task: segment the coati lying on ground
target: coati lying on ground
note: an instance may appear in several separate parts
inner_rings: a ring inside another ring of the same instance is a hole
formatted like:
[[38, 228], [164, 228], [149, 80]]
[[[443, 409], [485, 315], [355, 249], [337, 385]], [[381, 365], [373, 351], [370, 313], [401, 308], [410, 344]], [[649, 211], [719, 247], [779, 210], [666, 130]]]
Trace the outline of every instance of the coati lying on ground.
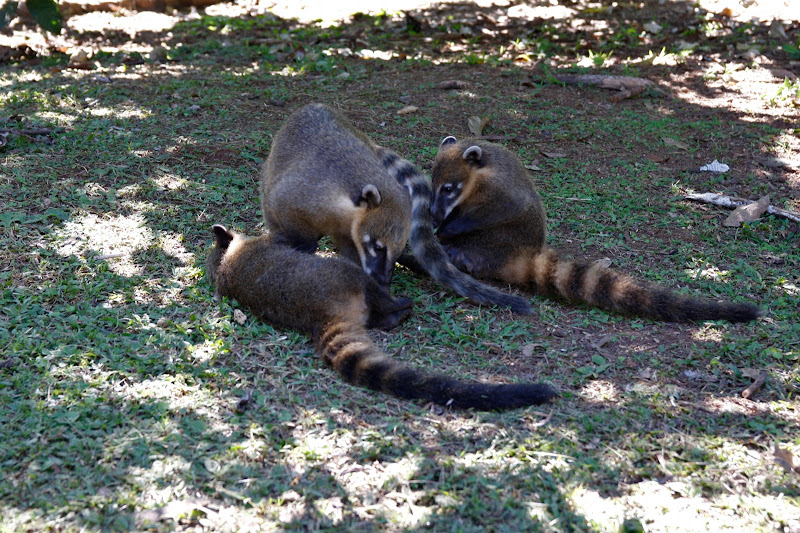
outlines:
[[[433, 199], [430, 210], [438, 236], [454, 266], [479, 278], [488, 278], [528, 287], [543, 295], [552, 295], [623, 313], [668, 321], [687, 321], [723, 319], [733, 322], [751, 321], [761, 315], [758, 307], [747, 303], [718, 302], [681, 295], [666, 289], [641, 283], [626, 275], [594, 262], [578, 262], [560, 259], [555, 251], [545, 246], [546, 218], [544, 209], [526, 170], [517, 157], [498, 145], [474, 140], [457, 141], [454, 137], [447, 137], [442, 142], [432, 168]], [[384, 160], [384, 165], [392, 174], [403, 174], [392, 161]]]
[[[310, 104], [293, 113], [275, 136], [269, 156], [261, 171], [260, 194], [262, 212], [267, 227], [299, 251], [314, 253], [321, 236], [331, 236], [341, 254], [362, 267], [364, 271], [384, 286], [389, 286], [395, 262], [403, 251], [412, 228], [412, 203], [408, 194], [381, 163], [375, 152], [394, 154], [377, 146], [338, 112], [321, 104]], [[506, 306], [519, 313], [530, 313], [530, 305], [526, 299], [508, 294], [479, 282], [454, 267], [434, 237], [427, 208], [425, 212], [427, 231], [419, 231], [420, 223], [415, 222], [411, 238], [412, 248], [421, 247], [431, 252], [417, 254], [417, 261], [433, 278], [458, 293], [479, 303]], [[427, 199], [431, 194], [427, 177], [415, 187], [427, 189]], [[403, 185], [413, 187], [403, 175]]]
[[290, 246], [278, 234], [251, 238], [234, 233], [219, 225], [214, 225], [215, 245], [206, 261], [207, 274], [215, 287], [216, 295], [233, 298], [268, 323], [298, 330], [312, 337], [318, 353], [325, 363], [333, 367], [347, 382], [405, 399], [420, 399], [444, 405], [485, 410], [513, 408], [544, 403], [558, 394], [547, 384], [505, 384], [495, 385], [463, 382], [443, 376], [427, 375], [408, 367], [384, 354], [371, 340], [366, 331], [368, 327], [393, 328], [411, 313], [410, 300], [393, 298], [386, 289], [351, 262], [302, 253]]

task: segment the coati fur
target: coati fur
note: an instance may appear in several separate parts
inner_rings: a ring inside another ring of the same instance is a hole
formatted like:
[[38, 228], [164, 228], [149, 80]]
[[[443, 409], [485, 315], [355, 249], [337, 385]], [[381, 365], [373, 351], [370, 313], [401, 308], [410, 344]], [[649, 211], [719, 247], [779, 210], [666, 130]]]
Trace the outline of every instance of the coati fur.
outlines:
[[508, 294], [479, 282], [454, 266], [450, 261], [446, 252], [435, 236], [430, 209], [433, 195], [428, 177], [420, 171], [411, 163], [387, 148], [377, 147], [376, 154], [386, 168], [409, 193], [412, 201], [412, 225], [409, 239], [413, 260], [406, 258], [399, 262], [413, 267], [418, 265], [437, 281], [479, 304], [492, 304], [508, 307], [515, 313], [524, 314], [531, 314], [531, 307], [526, 299]]
[[393, 298], [385, 288], [351, 262], [335, 258], [325, 258], [300, 252], [275, 235], [248, 237], [230, 231], [218, 224], [212, 228], [216, 243], [206, 261], [206, 272], [214, 286], [216, 295], [233, 298], [268, 323], [301, 331], [313, 339], [318, 354], [326, 364], [332, 367], [349, 383], [405, 399], [418, 399], [455, 407], [485, 410], [507, 409], [544, 403], [558, 394], [547, 384], [492, 384], [469, 383], [442, 376], [423, 374], [389, 357], [372, 342], [366, 331], [369, 327], [393, 328], [410, 314], [411, 301]]
[[314, 253], [322, 236], [330, 236], [341, 254], [362, 267], [364, 271], [384, 286], [389, 285], [396, 260], [404, 250], [411, 227], [411, 203], [408, 194], [386, 171], [375, 156], [374, 144], [336, 111], [321, 104], [310, 104], [293, 113], [275, 136], [270, 153], [261, 170], [260, 197], [262, 213], [267, 227], [300, 251]]
[[580, 262], [560, 259], [557, 253], [546, 246], [546, 216], [541, 201], [523, 165], [517, 157], [498, 145], [469, 139], [458, 142], [453, 136], [443, 139], [433, 164], [432, 175], [433, 200], [431, 212], [437, 235], [453, 263], [459, 268], [479, 278], [490, 278], [528, 287], [543, 295], [551, 295], [630, 315], [635, 315], [666, 321], [680, 322], [723, 319], [732, 322], [744, 322], [756, 319], [761, 313], [757, 306], [746, 303], [720, 302], [681, 295], [663, 288], [642, 283], [597, 262]]
[[[506, 306], [518, 313], [531, 313], [527, 299], [506, 294], [473, 279], [452, 265], [434, 236], [428, 208], [432, 194], [428, 180], [409, 163], [387, 149], [378, 146], [339, 113], [322, 104], [310, 104], [294, 113], [275, 136], [270, 154], [261, 171], [260, 194], [262, 212], [267, 227], [301, 252], [314, 252], [321, 236], [330, 235], [342, 255], [358, 264], [384, 286], [389, 285], [395, 263], [402, 253], [410, 234], [412, 248], [421, 250], [416, 258], [420, 266], [442, 284], [478, 303]], [[382, 158], [390, 159], [395, 165], [396, 179], [388, 173]], [[411, 198], [404, 187], [414, 194], [413, 212]]]

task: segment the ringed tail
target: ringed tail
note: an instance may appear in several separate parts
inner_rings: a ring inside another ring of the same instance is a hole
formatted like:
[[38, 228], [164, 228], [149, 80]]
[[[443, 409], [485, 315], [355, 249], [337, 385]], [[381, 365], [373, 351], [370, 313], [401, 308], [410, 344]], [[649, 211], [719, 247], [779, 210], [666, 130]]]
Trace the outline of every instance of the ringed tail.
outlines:
[[414, 258], [428, 273], [433, 279], [462, 296], [482, 305], [496, 305], [509, 308], [517, 314], [529, 314], [533, 311], [528, 301], [524, 298], [508, 294], [478, 281], [469, 275], [457, 269], [450, 261], [448, 255], [434, 235], [430, 211], [432, 192], [428, 178], [411, 163], [385, 147], [376, 147], [376, 154], [390, 174], [403, 186], [408, 190], [412, 201], [412, 225], [409, 241]]
[[340, 321], [327, 324], [315, 338], [316, 349], [325, 362], [331, 366], [349, 383], [381, 392], [403, 399], [429, 401], [437, 404], [461, 409], [498, 410], [515, 408], [545, 403], [559, 394], [554, 388], [546, 384], [486, 384], [459, 381], [445, 376], [426, 374], [413, 369], [389, 357], [374, 344], [360, 325]]
[[558, 296], [566, 300], [582, 302], [605, 309], [627, 314], [674, 322], [685, 322], [723, 319], [734, 323], [751, 321], [762, 315], [761, 310], [753, 304], [713, 300], [682, 295], [670, 290], [639, 282], [630, 276], [604, 266], [598, 262], [586, 263], [560, 259], [554, 250], [546, 248], [535, 255], [524, 254], [508, 261], [499, 273], [499, 277], [507, 282], [532, 285], [539, 294]]

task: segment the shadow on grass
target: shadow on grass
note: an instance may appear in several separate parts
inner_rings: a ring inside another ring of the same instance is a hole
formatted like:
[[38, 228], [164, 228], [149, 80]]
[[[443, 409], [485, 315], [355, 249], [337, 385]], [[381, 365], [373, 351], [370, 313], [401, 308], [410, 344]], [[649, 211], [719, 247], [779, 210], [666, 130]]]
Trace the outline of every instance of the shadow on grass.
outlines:
[[[707, 412], [661, 385], [626, 392], [633, 372], [658, 361], [669, 385], [682, 380], [669, 367], [694, 367], [673, 357], [718, 358], [724, 366], [764, 365], [766, 347], [787, 355], [769, 363], [789, 375], [797, 330], [790, 330], [792, 294], [778, 295], [753, 276], [703, 284], [731, 297], [741, 284], [773, 307], [773, 323], [715, 330], [687, 346], [685, 327], [614, 319], [578, 307], [526, 326], [530, 336], [452, 336], [447, 354], [408, 350], [409, 362], [455, 374], [555, 380], [567, 393], [543, 429], [524, 422], [528, 409], [506, 414], [433, 413], [419, 404], [398, 402], [345, 385], [313, 357], [299, 335], [259, 324], [233, 325], [230, 306], [215, 303], [201, 269], [213, 222], [258, 232], [257, 165], [267, 155], [272, 135], [292, 110], [315, 99], [342, 107], [373, 137], [427, 165], [441, 136], [465, 132], [462, 119], [470, 113], [488, 114], [510, 134], [509, 149], [536, 155], [544, 141], [588, 156], [575, 162], [562, 157], [545, 164], [551, 216], [569, 226], [558, 234], [566, 251], [579, 255], [612, 249], [661, 249], [665, 239], [677, 240], [680, 253], [732, 265], [731, 251], [709, 248], [695, 237], [702, 211], [675, 201], [653, 207], [647, 182], [668, 189], [676, 174], [696, 187], [787, 187], [785, 195], [797, 198], [796, 176], [790, 171], [733, 174], [729, 182], [686, 172], [694, 158], [677, 152], [669, 169], [654, 178], [658, 164], [639, 162], [641, 147], [666, 133], [693, 138], [692, 152], [712, 152], [731, 130], [752, 139], [735, 147], [742, 151], [779, 130], [753, 127], [751, 120], [769, 120], [769, 114], [727, 112], [723, 131], [709, 130], [694, 117], [717, 112], [684, 102], [684, 120], [628, 101], [612, 108], [599, 90], [538, 83], [543, 73], [514, 60], [518, 52], [562, 54], [587, 51], [643, 54], [634, 10], [579, 17], [608, 22], [591, 33], [574, 29], [570, 19], [523, 19], [499, 28], [503, 10], [467, 4], [412, 12], [427, 24], [417, 36], [384, 17], [362, 17], [329, 30], [276, 18], [203, 17], [158, 35], [141, 35], [141, 43], [167, 42], [169, 62], [114, 71], [112, 83], [91, 74], [39, 69], [45, 102], [29, 92], [30, 81], [12, 81], [7, 90], [18, 94], [11, 110], [68, 128], [48, 147], [17, 138], [4, 149], [2, 241], [9, 267], [0, 269], [0, 348], [17, 362], [0, 370], [1, 506], [3, 518], [38, 525], [130, 530], [146, 511], [177, 501], [190, 502], [151, 527], [158, 529], [176, 519], [181, 525], [274, 522], [298, 529], [433, 527], [438, 530], [590, 530], [592, 519], [572, 503], [575, 491], [586, 486], [608, 500], [639, 481], [698, 476], [703, 495], [713, 499], [728, 490], [709, 470], [724, 460], [719, 449], [701, 448], [722, 439], [763, 451], [767, 440], [788, 438], [792, 421], [770, 412]], [[409, 324], [385, 337], [426, 346], [434, 333], [418, 334], [455, 303], [438, 308], [429, 301], [447, 299], [433, 283], [401, 274], [422, 310]], [[789, 240], [774, 237], [792, 227], [779, 221], [740, 232], [757, 255], [774, 254], [785, 263], [758, 267], [757, 277], [775, 278], [797, 262]], [[573, 349], [557, 332], [617, 333], [627, 340], [621, 352], [636, 364], [602, 371], [591, 349]], [[682, 338], [673, 352], [633, 346], [639, 332]], [[511, 352], [529, 340], [541, 343], [548, 362], [530, 367]], [[584, 384], [609, 381], [624, 401], [587, 401]], [[502, 342], [504, 363], [457, 351], [495, 342]], [[665, 283], [702, 283], [680, 273], [685, 261], [667, 255]], [[450, 77], [472, 80], [471, 90], [456, 94], [437, 91], [436, 82]], [[642, 214], [630, 217], [613, 209], [632, 193], [643, 196]], [[496, 32], [465, 34], [462, 20], [495, 20]], [[400, 119], [395, 112], [408, 96], [425, 103], [418, 114]], [[389, 61], [347, 55], [364, 44], [395, 57]], [[775, 483], [758, 490], [798, 498], [796, 485]], [[705, 396], [729, 399], [739, 385], [715, 384]], [[249, 389], [255, 398], [243, 414], [233, 408]], [[595, 180], [602, 173], [642, 182], [626, 184]], [[677, 211], [678, 227], [664, 225], [661, 215]], [[118, 248], [125, 257], [86, 261], [85, 255], [113, 255]], [[590, 195], [600, 198], [589, 205], [562, 199]], [[54, 251], [74, 238], [74, 256]], [[99, 59], [106, 66], [126, 61], [122, 54]], [[499, 47], [526, 40], [508, 57]], [[673, 2], [657, 10], [687, 9], [687, 3]], [[613, 234], [591, 223], [607, 220]], [[585, 243], [571, 246], [564, 233]]]

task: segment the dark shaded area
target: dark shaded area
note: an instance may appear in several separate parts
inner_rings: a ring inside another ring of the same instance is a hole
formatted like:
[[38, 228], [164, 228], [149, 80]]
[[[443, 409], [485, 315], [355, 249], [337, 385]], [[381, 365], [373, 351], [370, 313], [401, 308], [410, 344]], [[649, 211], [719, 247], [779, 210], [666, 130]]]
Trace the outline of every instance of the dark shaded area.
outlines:
[[[774, 440], [793, 435], [792, 423], [737, 397], [748, 381], [736, 372], [768, 350], [789, 353], [798, 340], [788, 326], [798, 299], [751, 280], [797, 273], [797, 226], [780, 220], [742, 229], [735, 237], [751, 244], [750, 256], [733, 257], [722, 247], [710, 250], [697, 235], [725, 215], [662, 196], [673, 181], [748, 196], [771, 191], [797, 210], [800, 193], [797, 166], [767, 167], [763, 161], [779, 143], [761, 142], [792, 129], [795, 109], [750, 111], [711, 105], [734, 91], [705, 82], [708, 64], [743, 60], [737, 45], [744, 38], [763, 44], [764, 69], [796, 69], [791, 56], [769, 37], [767, 26], [726, 22], [726, 17], [710, 17], [722, 33], [712, 38], [696, 29], [705, 15], [681, 1], [591, 9], [573, 19], [502, 21], [503, 10], [466, 4], [410, 12], [410, 18], [362, 16], [329, 30], [274, 17], [203, 17], [160, 33], [87, 33], [72, 37], [77, 44], [100, 43], [98, 74], [78, 77], [66, 54], [38, 55], [0, 67], [32, 69], [51, 85], [42, 97], [71, 122], [56, 125], [23, 97], [11, 99], [3, 114], [22, 115], [22, 124], [65, 129], [47, 140], [15, 134], [2, 149], [4, 156], [31, 155], [45, 160], [39, 175], [20, 175], [4, 168], [0, 230], [10, 243], [0, 279], [6, 306], [0, 309], [0, 352], [16, 354], [23, 363], [0, 368], [0, 419], [13, 439], [0, 450], [0, 502], [21, 512], [61, 514], [90, 529], [123, 530], [135, 527], [137, 515], [129, 480], [149, 469], [160, 487], [179, 486], [214, 511], [234, 505], [268, 516], [276, 499], [293, 490], [307, 507], [288, 523], [297, 530], [334, 527], [313, 505], [322, 498], [339, 497], [347, 526], [374, 531], [391, 522], [389, 516], [362, 517], [325, 461], [298, 475], [280, 453], [311, 408], [327, 430], [375, 431], [374, 442], [351, 447], [346, 461], [355, 468], [420, 456], [415, 479], [397, 485], [430, 492], [416, 502], [443, 510], [430, 518], [433, 528], [475, 529], [513, 525], [518, 531], [547, 529], [523, 508], [523, 499], [541, 502], [545, 521], [557, 517], [564, 532], [592, 528], [569, 502], [570, 491], [580, 484], [611, 497], [646, 479], [666, 484], [675, 476], [714, 476], [716, 454], [681, 446], [695, 438], [724, 437], [764, 455]], [[740, 268], [741, 299], [762, 301], [771, 311], [770, 323], [721, 330], [719, 339], [695, 338], [693, 328], [628, 319], [539, 300], [541, 319], [527, 324], [526, 336], [543, 355], [522, 356], [493, 347], [456, 312], [476, 308], [453, 300], [428, 281], [401, 271], [396, 293], [414, 292], [420, 308], [426, 298], [449, 301], [454, 317], [421, 310], [408, 326], [381, 338], [420, 345], [420, 327], [442, 330], [436, 346], [448, 352], [396, 354], [451, 375], [506, 380], [552, 379], [565, 393], [550, 423], [538, 429], [516, 419], [537, 414], [486, 415], [491, 428], [479, 435], [440, 431], [436, 441], [425, 440], [411, 423], [467, 417], [349, 387], [317, 361], [298, 335], [257, 324], [223, 328], [207, 281], [176, 289], [175, 302], [138, 302], [137, 293], [150, 291], [168, 300], [171, 271], [188, 265], [156, 246], [133, 253], [144, 272], [126, 279], [102, 264], [57, 257], [41, 247], [41, 238], [85, 212], [143, 214], [149, 229], [180, 234], [188, 251], [203, 260], [215, 221], [259, 232], [255, 170], [269, 149], [270, 137], [290, 112], [314, 98], [342, 107], [367, 134], [426, 166], [445, 134], [467, 135], [465, 116], [492, 116], [488, 131], [528, 161], [537, 161], [547, 175], [535, 174], [548, 206], [552, 244], [575, 257], [614, 254], [627, 270], [703, 294], [730, 296], [724, 283], [685, 274], [688, 258], [700, 256], [710, 264]], [[674, 49], [677, 36], [710, 48], [677, 64], [614, 65], [607, 72], [636, 74], [658, 82], [668, 98], [645, 96], [611, 105], [603, 90], [551, 82], [547, 73], [593, 51], [621, 58]], [[231, 410], [210, 415], [200, 405], [179, 406], [179, 398], [130, 398], [113, 394], [107, 383], [139, 383], [159, 377], [192, 386], [202, 384], [230, 401]], [[529, 442], [529, 453], [511, 467], [515, 487], [500, 486], [479, 467], [455, 465], [451, 460], [504, 442]], [[205, 362], [191, 358], [184, 346], [224, 335], [231, 350]], [[694, 173], [698, 158], [721, 152], [736, 170], [724, 177]], [[673, 445], [674, 465], [661, 449], [631, 446], [629, 456], [608, 458], [606, 444], [655, 440]], [[690, 145], [690, 151], [666, 147], [650, 130], [667, 115], [679, 119], [669, 132]], [[797, 381], [770, 382], [758, 396], [765, 401], [795, 398]], [[612, 384], [621, 400], [591, 401], [580, 392], [595, 380]], [[780, 478], [761, 487], [764, 494], [800, 497], [796, 483]], [[131, 43], [168, 45], [157, 63], [146, 53], [110, 49]], [[566, 458], [573, 486], [562, 486], [545, 454]], [[643, 24], [654, 18], [678, 30], [663, 37], [642, 36]], [[267, 449], [246, 461], [237, 448], [255, 433]], [[192, 510], [175, 518], [176, 528], [197, 527], [206, 512]], [[628, 176], [632, 167], [641, 178], [611, 190], [598, 176]], [[483, 501], [491, 501], [482, 524], [460, 516]], [[606, 221], [615, 231], [599, 235], [587, 230], [586, 218]], [[463, 80], [464, 95], [435, 89], [447, 79]], [[641, 209], [630, 216], [619, 208], [630, 195], [641, 198]], [[256, 392], [243, 413], [233, 408], [246, 389]], [[102, 121], [85, 113], [97, 105], [115, 111]], [[702, 495], [719, 497], [731, 488], [708, 483]], [[795, 361], [776, 359], [773, 367], [790, 377]], [[159, 179], [166, 175], [186, 181], [172, 190]], [[422, 110], [400, 117], [395, 112], [411, 102]], [[170, 456], [186, 461], [177, 470], [162, 466]], [[3, 90], [22, 93], [30, 82], [18, 81]], [[683, 88], [710, 100], [679, 99]], [[117, 292], [122, 303], [96, 313]], [[362, 49], [392, 52], [388, 61]], [[93, 387], [104, 392], [89, 400], [84, 394]], [[785, 30], [797, 42], [797, 23]], [[464, 353], [486, 353], [478, 363]], [[733, 490], [748, 491], [747, 479]]]

